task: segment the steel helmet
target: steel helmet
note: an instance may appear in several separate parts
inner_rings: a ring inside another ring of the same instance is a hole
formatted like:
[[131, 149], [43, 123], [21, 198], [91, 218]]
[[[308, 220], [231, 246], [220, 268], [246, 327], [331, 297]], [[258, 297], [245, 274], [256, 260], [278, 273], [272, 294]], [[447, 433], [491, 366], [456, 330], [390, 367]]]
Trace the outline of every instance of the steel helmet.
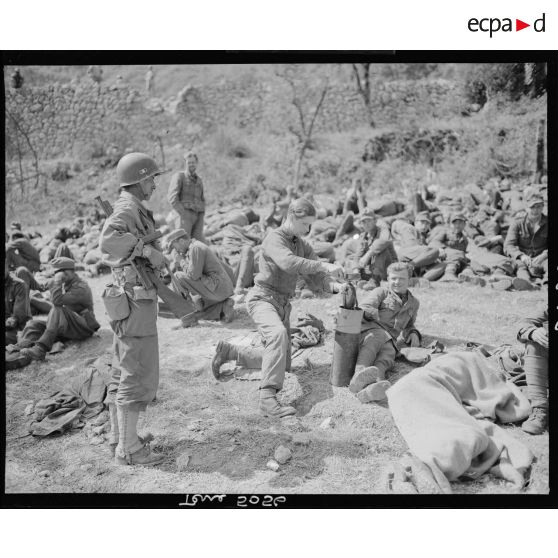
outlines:
[[143, 179], [156, 176], [168, 172], [164, 170], [160, 171], [157, 164], [153, 158], [143, 153], [136, 152], [124, 155], [118, 162], [116, 170], [119, 182], [121, 187], [128, 186], [139, 183]]

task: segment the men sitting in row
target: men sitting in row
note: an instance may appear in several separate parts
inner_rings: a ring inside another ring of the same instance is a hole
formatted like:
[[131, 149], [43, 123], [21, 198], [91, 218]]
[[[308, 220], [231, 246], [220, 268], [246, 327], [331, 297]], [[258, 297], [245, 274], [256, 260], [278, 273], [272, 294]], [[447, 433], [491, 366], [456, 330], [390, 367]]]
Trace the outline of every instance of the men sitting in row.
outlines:
[[31, 317], [28, 289], [24, 281], [18, 278], [10, 272], [7, 257], [5, 263], [5, 345], [14, 344], [17, 342], [17, 333], [22, 330], [27, 322]]
[[28, 321], [22, 331], [21, 338], [17, 344], [21, 354], [28, 359], [21, 365], [25, 365], [34, 360], [43, 360], [56, 341], [69, 339], [82, 340], [91, 336], [100, 326], [94, 315], [92, 294], [88, 284], [75, 273], [75, 263], [72, 259], [61, 257], [50, 262], [55, 273], [54, 278], [49, 285], [50, 296], [52, 307], [48, 314], [46, 321], [34, 319]]

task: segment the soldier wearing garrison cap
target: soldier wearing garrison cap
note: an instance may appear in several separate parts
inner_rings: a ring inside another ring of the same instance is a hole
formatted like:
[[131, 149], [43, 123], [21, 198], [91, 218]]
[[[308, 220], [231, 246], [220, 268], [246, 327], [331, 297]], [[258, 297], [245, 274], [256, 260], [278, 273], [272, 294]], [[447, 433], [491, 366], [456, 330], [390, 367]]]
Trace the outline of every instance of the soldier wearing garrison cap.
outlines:
[[[259, 412], [265, 416], [280, 418], [297, 413], [295, 408], [281, 405], [275, 396], [282, 389], [286, 371], [290, 369], [291, 362], [290, 317], [291, 308], [290, 299], [294, 294], [299, 275], [312, 275], [329, 292], [337, 292], [344, 287], [331, 277], [342, 277], [343, 271], [340, 266], [319, 261], [311, 246], [304, 239], [316, 218], [316, 209], [307, 198], [300, 198], [290, 203], [285, 222], [279, 228], [269, 231], [263, 242], [260, 258], [259, 272], [255, 278], [255, 285], [248, 294], [246, 301], [248, 312], [256, 324], [264, 345], [262, 360], [262, 378], [259, 391]], [[212, 365], [213, 374], [218, 377], [221, 364], [231, 358], [235, 358], [236, 351], [233, 345], [225, 341], [220, 341]]]
[[95, 317], [93, 309], [93, 300], [91, 290], [87, 283], [75, 273], [75, 260], [65, 257], [58, 257], [49, 262], [54, 273], [54, 278], [48, 285], [52, 306], [48, 314], [46, 322], [42, 320], [33, 319], [28, 322], [23, 330], [19, 344], [22, 348], [20, 352], [31, 360], [43, 360], [56, 341], [63, 340], [83, 340], [91, 336], [100, 326]]
[[444, 274], [441, 278], [442, 281], [458, 281], [457, 275], [467, 264], [469, 260], [466, 255], [466, 251], [468, 246], [468, 239], [463, 232], [466, 224], [466, 218], [462, 212], [455, 212], [450, 215], [449, 226], [442, 227], [433, 234], [429, 244], [439, 250], [439, 258], [445, 262], [445, 270]]
[[512, 259], [517, 277], [514, 281], [514, 289], [519, 290], [529, 290], [535, 288], [534, 281], [547, 282], [548, 266], [548, 217], [543, 213], [544, 207], [544, 199], [539, 193], [534, 193], [525, 200], [527, 211], [525, 216], [514, 221], [510, 226], [504, 244], [504, 252]]
[[428, 280], [436, 280], [444, 273], [445, 265], [438, 263], [439, 249], [433, 246], [428, 246], [428, 239], [431, 223], [432, 222], [428, 211], [418, 212], [415, 218], [414, 225], [404, 220], [399, 219], [394, 221], [391, 227], [391, 231], [399, 261], [404, 262], [410, 265], [413, 272], [416, 276], [423, 276]]
[[234, 317], [234, 303], [231, 297], [233, 293], [232, 272], [230, 277], [225, 266], [214, 252], [205, 244], [191, 237], [185, 229], [178, 229], [171, 232], [167, 238], [168, 246], [174, 249], [178, 271], [176, 275], [183, 296], [191, 296], [197, 310], [194, 320], [187, 325], [195, 325], [197, 318], [220, 320], [230, 322]]

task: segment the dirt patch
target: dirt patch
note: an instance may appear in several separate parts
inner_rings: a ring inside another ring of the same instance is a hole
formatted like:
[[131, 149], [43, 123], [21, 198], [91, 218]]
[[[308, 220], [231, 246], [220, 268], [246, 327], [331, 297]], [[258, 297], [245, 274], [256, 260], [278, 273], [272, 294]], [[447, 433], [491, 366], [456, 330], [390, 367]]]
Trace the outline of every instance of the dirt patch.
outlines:
[[[90, 280], [101, 329], [94, 337], [80, 344], [69, 343], [63, 352], [6, 375], [7, 403], [6, 492], [193, 493], [381, 493], [381, 471], [389, 461], [399, 458], [407, 448], [392, 419], [387, 405], [362, 404], [345, 388], [332, 387], [328, 382], [332, 348], [331, 315], [335, 308], [335, 298], [294, 300], [293, 322], [298, 312], [310, 312], [322, 319], [327, 329], [323, 345], [308, 349], [293, 361], [292, 373], [287, 374], [282, 400], [297, 407], [298, 417], [277, 421], [257, 415], [258, 382], [233, 380], [219, 384], [210, 373], [210, 362], [216, 343], [221, 339], [254, 334], [254, 325], [243, 310], [233, 324], [202, 322], [194, 329], [172, 330], [177, 320], [159, 320], [161, 380], [157, 398], [140, 425], [140, 431], [149, 431], [155, 436], [154, 448], [166, 452], [167, 458], [160, 468], [120, 467], [112, 463], [107, 445], [93, 446], [82, 430], [40, 440], [27, 435], [25, 410], [30, 401], [50, 395], [82, 370], [87, 362], [111, 349], [112, 335], [101, 308], [100, 293], [107, 278]], [[493, 291], [472, 286], [439, 285], [413, 291], [422, 303], [417, 324], [428, 342], [439, 338], [450, 350], [463, 349], [468, 340], [496, 345], [514, 340], [517, 321], [546, 299], [546, 292], [513, 293]], [[517, 426], [506, 426], [537, 455], [526, 493], [548, 493], [548, 435], [530, 437]], [[511, 485], [485, 474], [479, 481], [452, 484], [455, 493], [512, 493]], [[292, 458], [275, 472], [265, 466], [281, 443], [291, 450]], [[388, 378], [394, 383], [413, 368], [408, 363], [398, 362]]]

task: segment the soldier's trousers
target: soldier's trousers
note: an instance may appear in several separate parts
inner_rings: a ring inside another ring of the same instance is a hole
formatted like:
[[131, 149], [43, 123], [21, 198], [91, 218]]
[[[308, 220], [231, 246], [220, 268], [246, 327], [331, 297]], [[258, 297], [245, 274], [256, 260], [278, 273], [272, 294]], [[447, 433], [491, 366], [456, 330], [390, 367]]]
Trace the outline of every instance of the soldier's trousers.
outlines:
[[204, 220], [205, 212], [199, 212], [188, 209], [184, 209], [182, 214], [177, 221], [177, 228], [182, 228], [189, 233], [191, 237], [205, 243], [204, 228]]
[[248, 312], [256, 324], [263, 343], [262, 367], [262, 377], [260, 389], [272, 388], [278, 390], [282, 390], [286, 370], [290, 370], [291, 362], [290, 319], [291, 306], [288, 297], [274, 296], [260, 289], [256, 286], [248, 295], [246, 302]]
[[159, 382], [159, 352], [156, 320], [157, 316], [157, 300], [140, 299], [136, 300], [129, 298], [130, 314], [127, 319], [111, 322], [111, 326], [114, 332], [113, 347], [112, 375], [108, 388], [106, 403], [114, 403], [118, 406], [129, 406], [132, 410], [143, 411], [150, 402], [155, 398]]
[[527, 390], [529, 398], [533, 407], [548, 407], [548, 350], [537, 343], [527, 341], [526, 345], [524, 359], [524, 369], [526, 374]]
[[356, 372], [370, 366], [376, 366], [380, 372], [380, 379], [384, 379], [386, 372], [392, 368], [395, 362], [396, 351], [392, 341], [386, 338], [386, 333], [382, 330], [369, 330], [361, 333], [359, 348], [355, 370]]
[[41, 343], [48, 351], [57, 340], [83, 340], [93, 335], [94, 330], [90, 328], [83, 316], [65, 307], [54, 306], [49, 313], [46, 322], [41, 320], [34, 319], [29, 321], [24, 328], [21, 341]]
[[439, 253], [438, 248], [427, 246], [416, 245], [414, 246], [404, 246], [399, 249], [398, 255], [401, 262], [412, 263], [415, 268], [421, 268], [429, 266], [433, 264], [437, 261]]

